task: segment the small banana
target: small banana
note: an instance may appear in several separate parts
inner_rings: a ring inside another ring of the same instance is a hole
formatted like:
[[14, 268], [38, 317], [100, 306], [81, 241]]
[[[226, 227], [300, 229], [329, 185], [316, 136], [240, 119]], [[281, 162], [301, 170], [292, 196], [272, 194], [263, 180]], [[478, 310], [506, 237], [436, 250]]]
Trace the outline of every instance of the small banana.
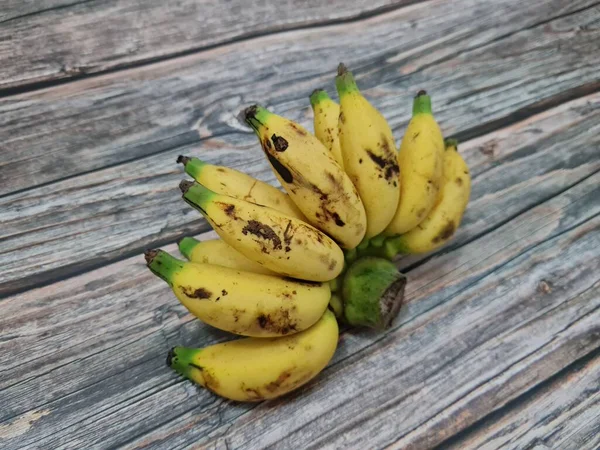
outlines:
[[338, 164], [343, 168], [343, 160], [339, 138], [338, 120], [340, 111], [340, 106], [330, 98], [325, 90], [317, 89], [310, 95], [310, 101], [314, 114], [314, 123], [315, 135], [319, 140], [329, 151]]
[[307, 220], [288, 195], [274, 187], [239, 171], [226, 167], [209, 164], [197, 158], [180, 155], [176, 161], [183, 164], [186, 172], [198, 182], [215, 192], [241, 199], [275, 209], [302, 220]]
[[339, 136], [344, 162], [344, 169], [358, 190], [366, 211], [367, 219], [367, 229], [365, 238], [370, 238], [382, 232], [391, 221], [398, 203], [400, 178], [396, 147], [392, 132], [384, 117], [362, 96], [352, 75], [343, 64], [339, 64], [336, 85], [340, 100]]
[[278, 397], [298, 388], [306, 383], [322, 371], [333, 357], [337, 346], [339, 329], [333, 313], [327, 310], [316, 324], [304, 331], [287, 337], [268, 339], [247, 338], [218, 344], [203, 348], [174, 347], [168, 354], [167, 365], [182, 376], [225, 398], [238, 401], [259, 401]]
[[435, 203], [440, 185], [444, 155], [444, 143], [441, 131], [432, 114], [430, 97], [424, 91], [420, 91], [415, 98], [413, 104], [413, 115], [402, 141], [398, 157], [398, 161], [402, 172], [402, 176], [399, 202], [394, 216], [391, 222], [385, 230], [385, 235], [394, 235], [406, 233], [416, 227], [427, 215]]
[[417, 227], [405, 234], [385, 240], [384, 246], [389, 256], [399, 253], [423, 253], [431, 251], [445, 244], [453, 235], [460, 224], [470, 196], [471, 182], [468, 166], [457, 150], [457, 143], [453, 140], [447, 140], [443, 163], [443, 174], [441, 182], [441, 187], [437, 201], [430, 213]]
[[318, 321], [329, 304], [330, 292], [328, 283], [310, 283], [241, 271], [214, 265], [186, 262], [177, 259], [162, 250], [150, 250], [145, 253], [146, 262], [150, 270], [169, 284], [178, 299], [192, 314], [211, 326], [240, 335], [259, 337], [271, 337], [292, 334], [308, 328]]
[[366, 227], [366, 219], [364, 207], [356, 190], [351, 181], [343, 170], [320, 141], [298, 124], [272, 113], [256, 104], [244, 110], [246, 122], [253, 128], [276, 175], [284, 188], [311, 224], [325, 232], [344, 248], [354, 248], [362, 240]]
[[179, 250], [190, 262], [210, 264], [250, 272], [277, 276], [276, 273], [247, 258], [221, 239], [216, 239], [200, 241], [190, 237], [185, 237], [178, 242]]
[[203, 214], [217, 233], [225, 242], [248, 258], [279, 274], [310, 281], [328, 281], [338, 276], [343, 269], [344, 257], [342, 250], [331, 238], [305, 222], [276, 210], [239, 199], [216, 193], [197, 183], [182, 181], [180, 185], [184, 200]]

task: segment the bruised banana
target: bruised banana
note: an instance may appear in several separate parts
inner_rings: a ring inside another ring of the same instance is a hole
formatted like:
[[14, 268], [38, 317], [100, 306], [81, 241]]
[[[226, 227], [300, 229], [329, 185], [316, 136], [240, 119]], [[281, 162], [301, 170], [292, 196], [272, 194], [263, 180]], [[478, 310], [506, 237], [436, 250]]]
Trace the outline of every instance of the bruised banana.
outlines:
[[278, 275], [276, 273], [247, 258], [221, 239], [216, 239], [200, 241], [190, 237], [185, 237], [178, 242], [179, 251], [191, 262], [209, 264], [236, 269], [243, 271], [271, 275]]
[[338, 325], [333, 313], [327, 310], [316, 324], [306, 330], [291, 336], [269, 339], [247, 338], [223, 343], [203, 348], [174, 347], [168, 354], [167, 365], [182, 376], [225, 398], [238, 401], [259, 401], [278, 397], [298, 388], [306, 383], [322, 371], [334, 355], [338, 341]]
[[385, 231], [385, 235], [395, 235], [405, 233], [413, 229], [426, 218], [436, 201], [440, 186], [444, 156], [444, 143], [441, 131], [432, 114], [430, 97], [424, 91], [420, 91], [415, 98], [413, 104], [413, 116], [409, 123], [401, 144], [398, 156], [398, 160], [402, 175], [399, 201], [395, 215]]
[[314, 125], [315, 135], [319, 140], [329, 151], [338, 164], [343, 168], [343, 160], [339, 138], [338, 120], [340, 111], [340, 106], [330, 98], [324, 90], [318, 89], [310, 95], [310, 101], [314, 114]]
[[146, 262], [150, 270], [169, 284], [178, 299], [192, 314], [211, 326], [240, 335], [258, 337], [269, 337], [282, 336], [305, 330], [319, 320], [329, 303], [330, 291], [327, 283], [308, 283], [248, 272], [207, 264], [184, 262], [161, 250], [150, 250], [145, 253]]
[[362, 241], [366, 228], [366, 216], [362, 202], [353, 184], [344, 171], [318, 139], [296, 123], [272, 113], [260, 106], [256, 105], [245, 109], [245, 121], [252, 127], [259, 139], [263, 149], [277, 177], [286, 191], [311, 224], [325, 232], [344, 248], [350, 249], [355, 247]]
[[276, 210], [239, 199], [216, 193], [197, 183], [182, 181], [180, 187], [185, 201], [203, 214], [217, 233], [225, 242], [251, 260], [279, 274], [310, 281], [328, 281], [338, 276], [343, 269], [344, 257], [342, 250], [331, 238], [305, 222]]
[[390, 128], [384, 117], [362, 96], [352, 75], [343, 64], [339, 64], [336, 85], [340, 100], [339, 135], [345, 170], [356, 187], [365, 208], [367, 217], [367, 229], [365, 238], [370, 238], [382, 232], [391, 221], [398, 203], [399, 194], [400, 176], [395, 142]]
[[187, 174], [194, 178], [197, 182], [218, 193], [238, 198], [275, 209], [302, 220], [307, 220], [287, 194], [268, 184], [236, 170], [226, 167], [209, 164], [197, 158], [180, 155], [177, 159], [177, 163], [182, 163]]
[[447, 140], [443, 163], [443, 173], [440, 192], [436, 203], [427, 217], [417, 227], [405, 234], [392, 238], [388, 238], [384, 244], [388, 256], [394, 256], [398, 253], [425, 253], [436, 249], [445, 244], [453, 235], [460, 224], [470, 196], [471, 182], [468, 166], [457, 150], [457, 143], [453, 140]]

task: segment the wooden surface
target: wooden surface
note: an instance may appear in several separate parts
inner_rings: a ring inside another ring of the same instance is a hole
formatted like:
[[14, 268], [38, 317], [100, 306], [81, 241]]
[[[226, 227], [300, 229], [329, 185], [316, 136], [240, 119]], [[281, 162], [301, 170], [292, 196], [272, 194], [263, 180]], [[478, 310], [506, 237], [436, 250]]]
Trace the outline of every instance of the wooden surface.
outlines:
[[[455, 0], [344, 2], [199, 1], [159, 2], [48, 0], [33, 2], [7, 1], [0, 14], [0, 448], [220, 448], [567, 449], [597, 449], [600, 442], [600, 4], [590, 1]], [[252, 134], [236, 117], [243, 107], [257, 101], [311, 128], [308, 93], [321, 86], [333, 93], [333, 73], [340, 59], [353, 68], [363, 92], [388, 118], [398, 141], [409, 118], [411, 96], [422, 87], [432, 93], [436, 115], [445, 134], [459, 137], [473, 176], [472, 199], [462, 225], [453, 241], [435, 254], [400, 259], [397, 264], [409, 276], [405, 305], [389, 333], [344, 330], [335, 359], [313, 383], [281, 399], [249, 405], [227, 402], [180, 379], [164, 366], [165, 353], [174, 345], [202, 346], [231, 338], [192, 318], [163, 283], [147, 271], [140, 253], [151, 245], [172, 249], [181, 235], [211, 236], [209, 225], [180, 200], [177, 184], [184, 177], [174, 158], [183, 153], [237, 168], [272, 183], [276, 182]]]

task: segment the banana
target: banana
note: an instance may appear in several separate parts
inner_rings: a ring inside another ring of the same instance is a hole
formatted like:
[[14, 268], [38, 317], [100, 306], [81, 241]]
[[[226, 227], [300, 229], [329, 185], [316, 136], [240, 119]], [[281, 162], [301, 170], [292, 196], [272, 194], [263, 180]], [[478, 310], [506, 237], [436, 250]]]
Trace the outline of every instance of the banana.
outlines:
[[150, 250], [145, 253], [146, 262], [150, 270], [169, 284], [178, 299], [192, 314], [211, 326], [240, 335], [259, 337], [271, 337], [292, 334], [308, 328], [318, 321], [327, 307], [330, 296], [328, 283], [310, 283], [253, 273], [207, 264], [185, 262], [177, 259], [162, 250]]
[[339, 64], [336, 85], [340, 100], [339, 135], [345, 170], [356, 187], [365, 208], [367, 217], [367, 229], [365, 238], [370, 238], [382, 232], [390, 222], [398, 205], [400, 176], [395, 142], [390, 128], [384, 117], [361, 95], [352, 75], [343, 64]]
[[338, 118], [340, 111], [339, 105], [331, 99], [325, 91], [321, 89], [317, 89], [310, 95], [310, 101], [314, 114], [314, 123], [315, 135], [319, 140], [329, 151], [338, 164], [343, 168], [343, 160], [339, 138]]
[[328, 281], [338, 276], [343, 269], [344, 257], [342, 250], [332, 239], [307, 223], [273, 209], [224, 195], [216, 193], [197, 183], [182, 181], [180, 185], [184, 200], [202, 213], [223, 240], [246, 257], [279, 274], [310, 281]]
[[457, 143], [453, 140], [447, 140], [443, 163], [443, 173], [440, 192], [436, 203], [430, 213], [417, 227], [405, 234], [386, 240], [384, 245], [388, 254], [407, 253], [423, 253], [431, 251], [443, 245], [453, 236], [461, 221], [469, 200], [471, 187], [471, 180], [468, 167], [466, 163], [457, 151]]
[[402, 141], [398, 157], [398, 161], [402, 172], [402, 176], [399, 202], [394, 217], [383, 234], [394, 235], [406, 233], [416, 227], [428, 214], [434, 205], [438, 195], [443, 168], [444, 148], [444, 143], [441, 131], [432, 114], [430, 97], [424, 91], [420, 91], [415, 98], [413, 104], [413, 114]]
[[200, 241], [190, 237], [185, 237], [178, 242], [179, 251], [191, 262], [210, 264], [250, 272], [277, 276], [276, 273], [247, 258], [225, 242], [219, 239]]
[[176, 161], [183, 164], [186, 172], [197, 181], [208, 188], [218, 193], [241, 199], [275, 209], [302, 220], [307, 220], [288, 195], [268, 184], [236, 170], [226, 167], [209, 164], [197, 158], [180, 155]]
[[257, 135], [277, 177], [294, 202], [312, 225], [324, 231], [344, 248], [352, 249], [362, 240], [366, 227], [366, 217], [364, 208], [359, 196], [350, 179], [319, 140], [299, 125], [291, 121], [270, 112], [256, 104], [245, 110], [245, 119]]
[[327, 310], [316, 324], [304, 331], [288, 337], [269, 339], [246, 338], [218, 344], [203, 348], [174, 347], [168, 354], [167, 365], [182, 376], [225, 398], [238, 401], [259, 401], [278, 397], [302, 386], [322, 371], [332, 358], [337, 346], [339, 329], [333, 313]]

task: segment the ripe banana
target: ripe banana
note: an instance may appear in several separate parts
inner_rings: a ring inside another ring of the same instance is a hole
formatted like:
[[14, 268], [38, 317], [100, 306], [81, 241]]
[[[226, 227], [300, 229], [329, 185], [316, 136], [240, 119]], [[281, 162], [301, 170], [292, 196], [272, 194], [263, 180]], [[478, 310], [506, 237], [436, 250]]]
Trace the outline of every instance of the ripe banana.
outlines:
[[338, 164], [343, 168], [343, 160], [339, 138], [338, 117], [339, 119], [340, 108], [338, 104], [332, 100], [324, 90], [318, 89], [310, 95], [310, 101], [314, 114], [314, 125], [315, 135], [319, 140], [329, 151]]
[[398, 161], [402, 172], [402, 176], [399, 201], [395, 215], [385, 231], [385, 235], [394, 235], [406, 233], [416, 227], [427, 215], [435, 203], [440, 185], [444, 155], [444, 143], [441, 131], [432, 114], [430, 97], [424, 91], [420, 91], [415, 98], [413, 104], [413, 115], [402, 141], [398, 157]]
[[356, 190], [346, 174], [319, 140], [299, 125], [291, 121], [270, 112], [262, 107], [256, 105], [245, 109], [245, 121], [253, 128], [276, 175], [284, 188], [311, 224], [324, 231], [343, 247], [349, 249], [354, 248], [362, 240], [366, 227], [366, 219], [364, 207]]
[[425, 253], [440, 247], [450, 239], [460, 224], [470, 196], [471, 182], [468, 166], [458, 152], [456, 140], [447, 140], [443, 163], [443, 174], [440, 191], [437, 202], [427, 217], [417, 227], [405, 234], [387, 240], [384, 245], [389, 254], [406, 253]]
[[191, 313], [206, 323], [220, 329], [240, 335], [259, 337], [271, 337], [291, 334], [307, 329], [318, 321], [327, 307], [331, 293], [327, 283], [310, 283], [253, 273], [207, 264], [185, 262], [177, 259], [162, 250], [150, 250], [145, 253], [146, 262], [150, 270], [169, 284], [178, 299]]
[[339, 136], [344, 163], [344, 169], [358, 190], [366, 211], [367, 219], [367, 229], [365, 237], [370, 238], [382, 232], [390, 222], [398, 205], [400, 176], [395, 142], [390, 128], [384, 117], [361, 95], [352, 75], [343, 64], [339, 64], [336, 85], [340, 99]]
[[185, 237], [178, 242], [179, 250], [190, 262], [210, 264], [250, 272], [277, 276], [276, 273], [247, 258], [221, 239], [217, 239], [200, 241], [190, 237]]
[[209, 164], [197, 158], [180, 155], [176, 161], [183, 164], [186, 172], [197, 181], [208, 188], [218, 193], [241, 199], [275, 209], [302, 220], [307, 220], [288, 195], [268, 184], [236, 170], [226, 167]]
[[328, 281], [338, 276], [343, 269], [344, 257], [342, 250], [331, 238], [305, 222], [276, 210], [239, 199], [216, 193], [197, 183], [182, 181], [180, 185], [184, 200], [202, 213], [223, 240], [246, 257], [279, 274], [301, 279], [315, 281]]
[[333, 313], [327, 310], [316, 324], [304, 331], [288, 337], [268, 339], [247, 338], [223, 343], [203, 348], [174, 347], [168, 354], [167, 365], [181, 375], [222, 397], [238, 401], [259, 401], [278, 397], [302, 386], [322, 371], [331, 359], [336, 349], [338, 340], [338, 326]]

